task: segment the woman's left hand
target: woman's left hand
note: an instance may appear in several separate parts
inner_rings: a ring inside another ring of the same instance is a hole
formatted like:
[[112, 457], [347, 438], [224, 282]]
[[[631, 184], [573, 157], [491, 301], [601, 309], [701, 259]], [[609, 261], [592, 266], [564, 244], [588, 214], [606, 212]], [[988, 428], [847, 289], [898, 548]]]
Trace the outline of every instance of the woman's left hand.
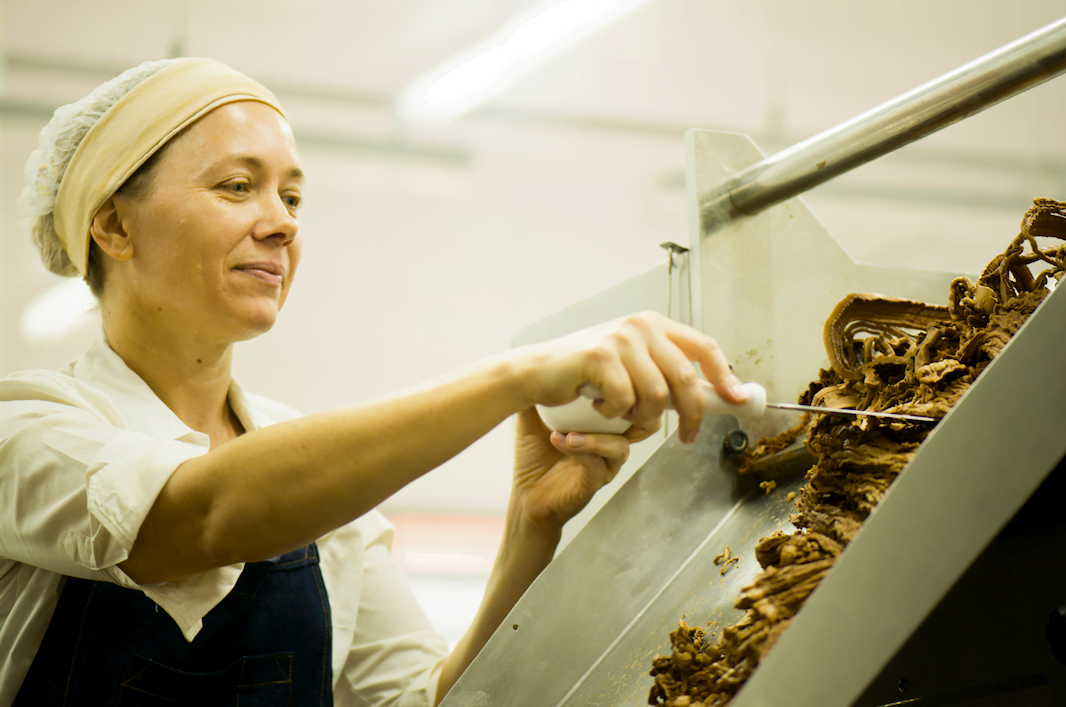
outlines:
[[530, 407], [516, 415], [516, 445], [515, 449], [513, 502], [517, 502], [522, 518], [538, 530], [555, 531], [584, 508], [595, 493], [614, 478], [628, 457], [630, 444], [647, 438], [661, 428], [661, 419], [657, 418], [641, 426], [633, 425], [623, 435], [570, 433], [566, 435], [548, 430], [534, 408]]

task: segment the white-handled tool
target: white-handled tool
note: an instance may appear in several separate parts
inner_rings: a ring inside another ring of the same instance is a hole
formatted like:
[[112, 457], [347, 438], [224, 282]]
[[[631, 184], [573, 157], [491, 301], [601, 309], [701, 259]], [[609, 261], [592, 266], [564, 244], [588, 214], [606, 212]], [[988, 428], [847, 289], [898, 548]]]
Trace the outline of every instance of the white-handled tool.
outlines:
[[[910, 422], [935, 423], [937, 419], [921, 416], [838, 408], [828, 408], [785, 403], [766, 402], [766, 389], [754, 381], [742, 385], [748, 397], [743, 403], [733, 403], [722, 398], [710, 383], [701, 380], [699, 383], [705, 395], [705, 414], [730, 414], [743, 421], [756, 419], [762, 416], [768, 407], [796, 411], [857, 416], [863, 415]], [[603, 393], [593, 386], [585, 384], [578, 391], [582, 397], [566, 405], [554, 407], [536, 406], [546, 425], [553, 429], [563, 432], [611, 433], [619, 434], [628, 428], [629, 424], [626, 420], [605, 418], [591, 406], [593, 402], [603, 398]], [[667, 405], [667, 409], [676, 409], [671, 398]]]

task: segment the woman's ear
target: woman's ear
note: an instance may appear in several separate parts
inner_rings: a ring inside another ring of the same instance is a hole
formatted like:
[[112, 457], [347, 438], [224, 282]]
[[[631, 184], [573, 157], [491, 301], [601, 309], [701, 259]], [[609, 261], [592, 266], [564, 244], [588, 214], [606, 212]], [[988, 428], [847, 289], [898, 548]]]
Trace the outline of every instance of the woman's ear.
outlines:
[[115, 259], [121, 261], [129, 260], [134, 255], [134, 245], [127, 230], [126, 221], [123, 217], [128, 204], [117, 195], [112, 195], [98, 210], [91, 223], [90, 232], [93, 239], [103, 252]]

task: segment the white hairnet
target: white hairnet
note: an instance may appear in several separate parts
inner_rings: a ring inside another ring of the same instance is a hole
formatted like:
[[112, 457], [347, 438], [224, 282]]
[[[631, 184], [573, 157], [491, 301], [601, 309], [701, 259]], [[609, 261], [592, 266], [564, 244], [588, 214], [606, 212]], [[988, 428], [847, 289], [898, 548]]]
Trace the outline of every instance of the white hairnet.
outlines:
[[17, 202], [17, 212], [20, 219], [27, 220], [33, 240], [46, 267], [55, 274], [70, 277], [80, 274], [65, 251], [54, 226], [54, 208], [60, 184], [74, 153], [87, 133], [105, 112], [136, 86], [166, 66], [180, 59], [146, 62], [101, 85], [85, 98], [57, 109], [49, 123], [41, 130], [38, 148], [29, 156], [24, 173], [25, 186]]

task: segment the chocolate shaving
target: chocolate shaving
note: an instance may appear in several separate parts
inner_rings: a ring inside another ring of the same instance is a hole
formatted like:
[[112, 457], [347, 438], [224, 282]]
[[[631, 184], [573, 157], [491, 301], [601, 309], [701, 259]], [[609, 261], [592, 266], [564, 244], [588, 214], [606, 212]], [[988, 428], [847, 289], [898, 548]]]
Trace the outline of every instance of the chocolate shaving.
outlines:
[[[833, 311], [822, 331], [831, 369], [821, 371], [798, 401], [802, 404], [893, 412], [942, 418], [1017, 331], [1066, 272], [1066, 243], [1041, 248], [1035, 238], [1048, 237], [1066, 241], [1066, 203], [1037, 198], [1022, 220], [1021, 233], [986, 268], [976, 284], [963, 276], [951, 282], [948, 307], [877, 295], [849, 295]], [[742, 591], [734, 605], [746, 614], [713, 640], [682, 621], [670, 635], [673, 652], [654, 659], [649, 704], [671, 707], [722, 707], [732, 699], [768, 652], [930, 432], [931, 425], [863, 418], [855, 420], [827, 415], [805, 417], [802, 426], [758, 443], [740, 468], [745, 471], [753, 460], [782, 450], [805, 431], [807, 445], [817, 460], [796, 500], [796, 513], [789, 518], [797, 530], [791, 533], [777, 532], [760, 540], [754, 552], [762, 570]]]
[[790, 446], [799, 436], [805, 432], [810, 413], [805, 413], [797, 425], [773, 437], [761, 439], [754, 447], [744, 452], [741, 462], [736, 472], [742, 475], [751, 472], [753, 462], [780, 452]]

